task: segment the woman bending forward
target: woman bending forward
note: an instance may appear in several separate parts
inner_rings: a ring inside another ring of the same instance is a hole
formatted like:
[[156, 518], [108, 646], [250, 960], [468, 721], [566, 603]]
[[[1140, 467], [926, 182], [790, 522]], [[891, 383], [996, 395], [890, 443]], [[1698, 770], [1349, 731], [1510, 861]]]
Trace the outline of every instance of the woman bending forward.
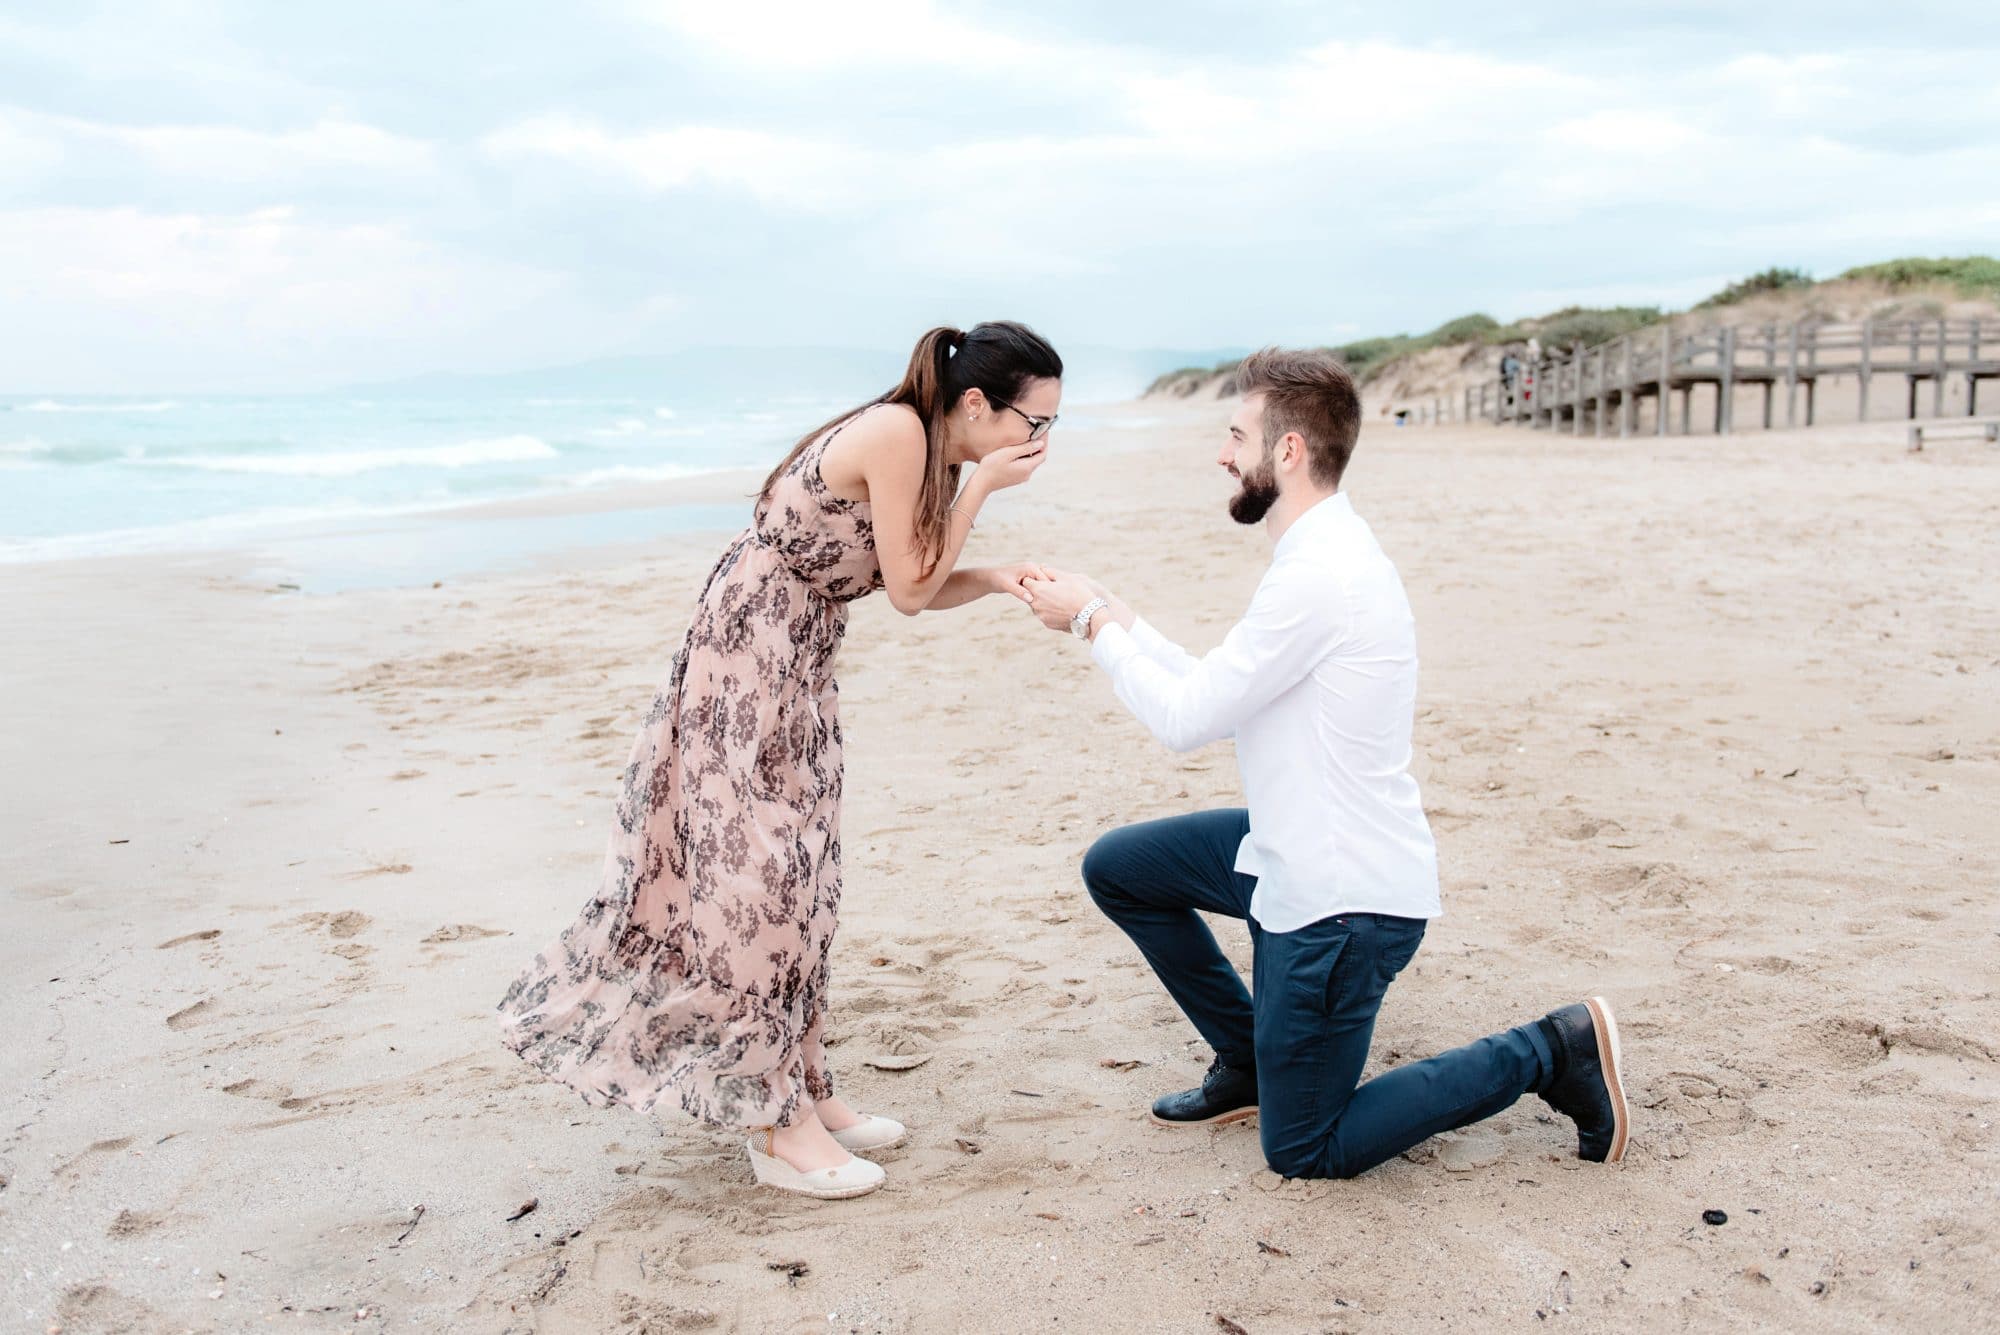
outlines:
[[[499, 1007], [505, 1043], [524, 1059], [592, 1101], [624, 1103], [644, 1113], [665, 1100], [710, 1124], [749, 1130], [748, 1151], [758, 1182], [819, 1197], [859, 1196], [881, 1185], [883, 1170], [849, 1152], [891, 1148], [906, 1136], [898, 1122], [857, 1113], [837, 1096], [824, 1045], [829, 963], [841, 890], [842, 739], [833, 666], [851, 602], [881, 588], [903, 614], [951, 608], [996, 591], [1027, 598], [1021, 582], [1037, 567], [955, 568], [978, 511], [993, 492], [1026, 482], [1042, 463], [1060, 401], [1062, 362], [1049, 344], [1020, 324], [997, 322], [925, 333], [896, 389], [806, 435], [766, 480], [750, 527], [725, 550], [701, 592], [685, 636], [631, 750], [599, 888], [574, 923], [511, 985]], [[960, 469], [978, 465], [961, 491]]]

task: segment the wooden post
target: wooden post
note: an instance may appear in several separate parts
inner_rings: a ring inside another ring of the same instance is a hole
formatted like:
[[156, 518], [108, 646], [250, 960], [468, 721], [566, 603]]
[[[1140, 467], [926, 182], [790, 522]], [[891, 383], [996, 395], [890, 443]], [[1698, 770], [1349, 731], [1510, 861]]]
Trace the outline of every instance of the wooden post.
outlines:
[[1630, 425], [1632, 362], [1630, 335], [1620, 337], [1616, 345], [1619, 351], [1617, 388], [1618, 396], [1618, 435], [1622, 439], [1630, 436]]
[[1692, 383], [1682, 389], [1681, 416], [1681, 435], [1686, 436], [1691, 434], [1691, 413]]
[[1596, 364], [1595, 394], [1593, 400], [1593, 434], [1601, 439], [1606, 434], [1606, 402], [1609, 361], [1609, 346], [1602, 346], [1597, 350]]
[[[1971, 322], [1968, 364], [1976, 368], [1979, 358], [1981, 339], [1981, 321], [1975, 317]], [[1968, 396], [1967, 416], [1976, 416], [1976, 402], [1978, 390], [1978, 378], [1976, 370], [1967, 374]]]
[[1910, 369], [1906, 371], [1907, 393], [1907, 420], [1914, 420], [1916, 416], [1916, 406], [1918, 378], [1914, 370], [1920, 355], [1920, 332], [1916, 321], [1909, 321], [1910, 334], [1910, 343], [1908, 363]]
[[1608, 425], [1606, 421], [1611, 363], [1611, 350], [1607, 344], [1597, 350], [1593, 426], [1593, 434], [1601, 438], [1607, 433]]
[[1733, 428], [1734, 363], [1736, 344], [1736, 330], [1733, 325], [1722, 330], [1721, 343], [1721, 376], [1717, 409], [1717, 434], [1729, 434]]
[[1762, 427], [1767, 431], [1773, 426], [1773, 403], [1776, 377], [1768, 372], [1775, 366], [1776, 338], [1776, 326], [1768, 323], [1764, 329], [1764, 363], [1767, 373], [1762, 382], [1763, 402]]
[[1818, 376], [1817, 349], [1818, 324], [1812, 324], [1806, 329], [1807, 360], [1806, 401], [1805, 424], [1809, 428], [1816, 423], [1816, 393]]
[[1583, 407], [1583, 386], [1584, 350], [1581, 345], [1573, 345], [1571, 362], [1574, 374], [1573, 399], [1572, 435], [1580, 437], [1582, 433]]
[[1948, 337], [1946, 320], [1941, 316], [1937, 321], [1937, 344], [1933, 392], [1933, 416], [1942, 416], [1947, 376], [1947, 343]]
[[1790, 328], [1788, 338], [1787, 385], [1787, 428], [1794, 428], [1797, 423], [1797, 404], [1799, 339], [1800, 333], [1799, 324], [1795, 320]]
[[1861, 348], [1858, 374], [1859, 380], [1859, 397], [1858, 420], [1866, 422], [1868, 415], [1868, 402], [1872, 361], [1873, 321], [1871, 316], [1862, 321]]
[[1670, 322], [1663, 322], [1661, 334], [1659, 380], [1656, 402], [1657, 412], [1656, 435], [1663, 438], [1667, 433], [1671, 402], [1672, 358], [1672, 332]]

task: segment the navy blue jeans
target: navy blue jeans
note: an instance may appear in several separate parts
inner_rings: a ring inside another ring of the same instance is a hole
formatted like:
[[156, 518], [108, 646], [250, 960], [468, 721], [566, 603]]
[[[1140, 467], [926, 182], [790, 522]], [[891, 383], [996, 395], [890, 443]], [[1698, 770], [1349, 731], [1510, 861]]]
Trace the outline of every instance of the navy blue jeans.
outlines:
[[[1425, 932], [1424, 920], [1345, 912], [1285, 933], [1264, 930], [1248, 913], [1256, 879], [1233, 870], [1238, 846], [1250, 827], [1247, 810], [1231, 808], [1122, 827], [1097, 841], [1083, 860], [1083, 877], [1095, 902], [1134, 942], [1198, 1032], [1227, 1065], [1256, 1071], [1262, 1148], [1269, 1168], [1288, 1178], [1344, 1178], [1356, 1175], [1437, 1133], [1484, 1119], [1548, 1084], [1553, 1068], [1547, 1039], [1532, 1022], [1416, 1063], [1402, 1064], [1360, 1085], [1376, 1017], [1389, 984], [1414, 956]], [[1252, 987], [1247, 990], [1197, 910], [1246, 920], [1254, 950]]]

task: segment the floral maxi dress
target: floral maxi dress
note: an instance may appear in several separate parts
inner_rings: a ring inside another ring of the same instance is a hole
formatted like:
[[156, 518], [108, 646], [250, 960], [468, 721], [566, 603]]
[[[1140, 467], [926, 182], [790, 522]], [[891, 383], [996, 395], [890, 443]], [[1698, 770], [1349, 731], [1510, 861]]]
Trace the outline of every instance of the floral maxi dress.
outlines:
[[803, 451], [756, 507], [753, 525], [731, 543], [708, 578], [667, 680], [651, 704], [626, 768], [599, 888], [578, 917], [511, 986], [499, 1006], [504, 1042], [521, 1057], [594, 1103], [615, 1102], [646, 1112], [665, 1099], [709, 1123], [735, 1127], [790, 1124], [804, 1096], [815, 1101], [833, 1094], [823, 1041], [829, 958], [841, 889], [839, 826], [843, 752], [833, 665], [852, 601], [882, 586], [868, 506], [832, 495], [818, 467], [837, 425]]

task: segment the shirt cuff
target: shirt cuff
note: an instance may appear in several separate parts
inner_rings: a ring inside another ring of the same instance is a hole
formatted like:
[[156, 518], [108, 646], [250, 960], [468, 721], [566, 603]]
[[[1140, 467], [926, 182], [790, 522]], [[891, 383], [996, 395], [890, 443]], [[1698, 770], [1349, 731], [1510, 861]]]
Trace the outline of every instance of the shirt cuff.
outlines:
[[1142, 652], [1132, 633], [1113, 619], [1104, 625], [1091, 642], [1091, 652], [1094, 661], [1108, 672], [1114, 672], [1119, 665]]

